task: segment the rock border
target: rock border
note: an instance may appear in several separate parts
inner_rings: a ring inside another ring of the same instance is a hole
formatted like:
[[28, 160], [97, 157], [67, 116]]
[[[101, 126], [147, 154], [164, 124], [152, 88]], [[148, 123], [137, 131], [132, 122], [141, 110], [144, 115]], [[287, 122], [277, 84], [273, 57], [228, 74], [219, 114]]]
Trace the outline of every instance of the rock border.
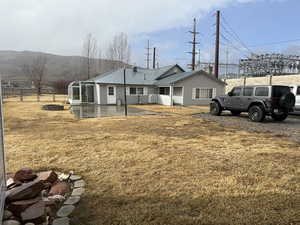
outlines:
[[[37, 172], [36, 180], [31, 182], [32, 184], [36, 181], [37, 185], [43, 178], [47, 177], [47, 182], [52, 184], [50, 192], [43, 190], [37, 198], [43, 206], [52, 201], [57, 202], [55, 209], [46, 207], [46, 211], [42, 212], [38, 215], [42, 215], [45, 219], [43, 225], [70, 225], [70, 218], [77, 205], [80, 201], [82, 196], [85, 191], [86, 183], [80, 175], [75, 175], [73, 171], [70, 171], [69, 174], [59, 172], [51, 170], [49, 171], [41, 171]], [[6, 202], [3, 218], [2, 225], [20, 225], [21, 223], [27, 225], [34, 225], [33, 223], [25, 222], [15, 217], [17, 213], [21, 213], [18, 211], [14, 211], [21, 208], [14, 209], [10, 208], [11, 204], [15, 204], [17, 206], [17, 202], [13, 202], [14, 199], [10, 196], [11, 197], [10, 201]], [[13, 187], [9, 190], [11, 191], [17, 183], [16, 182], [15, 178], [19, 171], [15, 173], [14, 180], [9, 174], [7, 179]], [[28, 171], [34, 174], [36, 173], [31, 170], [21, 169], [22, 173]], [[35, 202], [33, 198], [29, 200], [19, 201], [20, 202], [26, 202], [31, 201]], [[22, 208], [23, 212], [31, 207], [29, 203], [27, 208]], [[60, 192], [67, 186], [68, 191]], [[21, 185], [22, 187], [27, 188], [26, 183]], [[21, 178], [27, 175], [22, 174]], [[55, 190], [52, 193], [52, 186]], [[60, 187], [54, 188], [55, 185]], [[39, 210], [39, 207], [35, 208]], [[44, 174], [40, 176], [39, 174]]]

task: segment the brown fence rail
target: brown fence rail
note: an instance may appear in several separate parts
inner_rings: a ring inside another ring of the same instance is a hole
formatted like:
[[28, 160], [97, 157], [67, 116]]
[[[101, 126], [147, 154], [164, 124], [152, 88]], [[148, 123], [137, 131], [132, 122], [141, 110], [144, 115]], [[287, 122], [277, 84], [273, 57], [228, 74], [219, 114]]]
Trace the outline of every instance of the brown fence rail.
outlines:
[[67, 96], [62, 94], [58, 94], [54, 92], [52, 91], [54, 90], [43, 89], [41, 90], [41, 94], [38, 94], [36, 89], [14, 88], [2, 88], [2, 94], [4, 101], [20, 101], [31, 102], [35, 101], [40, 102], [38, 101], [47, 102], [64, 102], [67, 100]]

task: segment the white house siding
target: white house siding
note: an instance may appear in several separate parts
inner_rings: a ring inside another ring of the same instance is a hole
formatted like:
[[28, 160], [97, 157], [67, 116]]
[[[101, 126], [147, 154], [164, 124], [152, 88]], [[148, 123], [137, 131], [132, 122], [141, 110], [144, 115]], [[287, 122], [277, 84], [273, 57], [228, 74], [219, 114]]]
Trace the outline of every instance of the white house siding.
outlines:
[[101, 100], [100, 95], [101, 94], [100, 91], [100, 84], [95, 84], [95, 103], [97, 104], [101, 104]]
[[180, 81], [175, 85], [184, 87], [183, 96], [183, 105], [207, 105], [210, 103], [211, 99], [200, 99], [194, 100], [193, 97], [193, 89], [196, 88], [215, 88], [215, 95], [224, 95], [225, 91], [225, 84], [223, 84], [207, 77], [203, 75], [197, 74], [194, 75], [182, 81]]
[[[129, 95], [127, 90], [127, 96], [126, 94], [127, 100], [127, 104], [148, 104], [149, 102], [149, 96], [150, 94], [154, 94], [154, 87], [148, 86], [126, 86], [129, 87], [143, 87], [147, 89], [145, 90], [144, 88], [144, 92], [146, 91], [145, 95]], [[101, 104], [107, 104], [107, 87], [110, 86], [116, 86], [116, 101], [120, 100], [122, 105], [123, 104], [125, 103], [124, 92], [124, 87], [121, 85], [102, 85], [101, 83], [99, 91], [100, 95], [100, 100]]]
[[171, 99], [170, 95], [158, 95], [157, 100], [158, 102], [156, 103], [164, 105], [169, 105], [170, 107], [171, 103]]

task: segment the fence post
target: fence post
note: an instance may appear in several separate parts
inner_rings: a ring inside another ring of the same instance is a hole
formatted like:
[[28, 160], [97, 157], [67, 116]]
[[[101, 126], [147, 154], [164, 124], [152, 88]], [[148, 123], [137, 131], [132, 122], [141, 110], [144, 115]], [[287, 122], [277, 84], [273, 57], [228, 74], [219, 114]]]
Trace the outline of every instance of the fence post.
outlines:
[[23, 91], [24, 90], [20, 89], [20, 101], [23, 101]]
[[57, 101], [55, 99], [55, 94], [53, 94], [53, 102]]
[[272, 85], [272, 81], [273, 75], [271, 73], [269, 80], [269, 85]]
[[37, 102], [40, 102], [40, 96], [38, 92], [37, 95]]

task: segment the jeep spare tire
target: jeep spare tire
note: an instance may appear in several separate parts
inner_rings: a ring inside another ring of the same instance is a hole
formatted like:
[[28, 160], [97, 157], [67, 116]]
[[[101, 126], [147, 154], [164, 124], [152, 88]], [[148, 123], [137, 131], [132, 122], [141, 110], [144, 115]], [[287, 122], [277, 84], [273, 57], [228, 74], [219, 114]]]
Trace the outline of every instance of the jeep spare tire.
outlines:
[[289, 92], [290, 93], [287, 93], [281, 96], [279, 100], [279, 105], [280, 107], [289, 109], [294, 107], [295, 103], [295, 95], [293, 93]]

